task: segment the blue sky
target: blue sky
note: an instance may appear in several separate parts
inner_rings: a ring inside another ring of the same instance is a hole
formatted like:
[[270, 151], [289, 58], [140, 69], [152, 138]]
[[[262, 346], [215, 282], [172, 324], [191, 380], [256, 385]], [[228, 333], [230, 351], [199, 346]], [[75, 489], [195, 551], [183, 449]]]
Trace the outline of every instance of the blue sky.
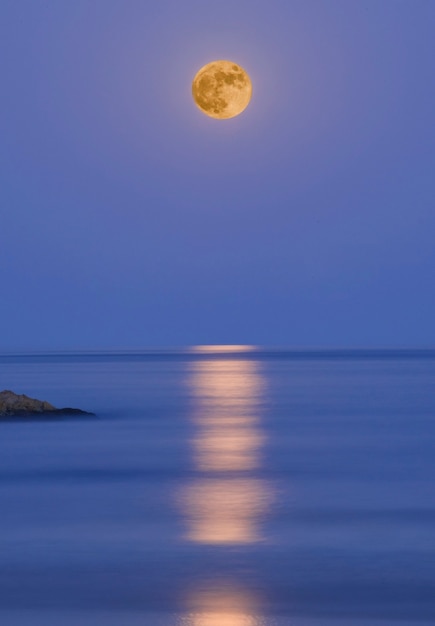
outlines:
[[[135, 0], [2, 0], [0, 5], [1, 93], [0, 106], [1, 350], [132, 348], [218, 343], [306, 346], [435, 346], [435, 71], [435, 3], [431, 0], [192, 1], [160, 0], [157, 4]], [[255, 94], [245, 114], [228, 121], [211, 120], [196, 108], [191, 97], [191, 80], [201, 65], [218, 58], [231, 59], [249, 71]]]

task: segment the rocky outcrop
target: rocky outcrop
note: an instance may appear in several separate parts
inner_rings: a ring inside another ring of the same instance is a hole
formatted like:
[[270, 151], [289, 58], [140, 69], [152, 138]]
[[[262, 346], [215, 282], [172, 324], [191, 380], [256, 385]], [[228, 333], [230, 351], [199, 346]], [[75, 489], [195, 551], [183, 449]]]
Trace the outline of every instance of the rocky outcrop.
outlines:
[[48, 402], [30, 398], [25, 395], [18, 395], [8, 390], [0, 392], [0, 418], [18, 416], [48, 416], [52, 417], [66, 415], [92, 415], [92, 413], [72, 408], [56, 408]]

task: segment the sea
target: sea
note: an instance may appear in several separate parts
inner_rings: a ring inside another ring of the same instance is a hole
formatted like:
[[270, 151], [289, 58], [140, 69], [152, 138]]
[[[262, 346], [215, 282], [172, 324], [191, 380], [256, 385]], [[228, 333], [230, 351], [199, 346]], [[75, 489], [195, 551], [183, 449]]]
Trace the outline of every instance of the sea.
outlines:
[[0, 422], [0, 626], [435, 626], [435, 350], [301, 350], [257, 348], [252, 346], [199, 346], [175, 350], [164, 350], [0, 355], [0, 387], [48, 401], [59, 407], [75, 407], [96, 413], [92, 416], [34, 419], [11, 418]]

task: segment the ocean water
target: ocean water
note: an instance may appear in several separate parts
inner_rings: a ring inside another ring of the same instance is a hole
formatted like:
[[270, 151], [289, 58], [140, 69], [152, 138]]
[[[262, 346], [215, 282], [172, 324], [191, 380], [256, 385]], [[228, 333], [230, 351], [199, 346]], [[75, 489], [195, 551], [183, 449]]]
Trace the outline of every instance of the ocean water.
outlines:
[[140, 353], [0, 355], [0, 388], [95, 412], [97, 417], [36, 421], [30, 420], [0, 421], [0, 625], [5, 626], [434, 626], [435, 620], [435, 351], [269, 351], [240, 346]]

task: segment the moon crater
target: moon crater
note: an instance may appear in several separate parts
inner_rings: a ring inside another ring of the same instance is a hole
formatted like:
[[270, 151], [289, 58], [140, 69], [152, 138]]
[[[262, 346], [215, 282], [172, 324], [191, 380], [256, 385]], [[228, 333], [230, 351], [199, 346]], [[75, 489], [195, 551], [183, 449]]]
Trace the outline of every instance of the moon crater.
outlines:
[[208, 64], [200, 69], [193, 80], [192, 93], [195, 103], [204, 114], [217, 119], [227, 119], [237, 116], [245, 110], [251, 100], [252, 92], [252, 84], [248, 74], [242, 67], [230, 61], [220, 60]]

